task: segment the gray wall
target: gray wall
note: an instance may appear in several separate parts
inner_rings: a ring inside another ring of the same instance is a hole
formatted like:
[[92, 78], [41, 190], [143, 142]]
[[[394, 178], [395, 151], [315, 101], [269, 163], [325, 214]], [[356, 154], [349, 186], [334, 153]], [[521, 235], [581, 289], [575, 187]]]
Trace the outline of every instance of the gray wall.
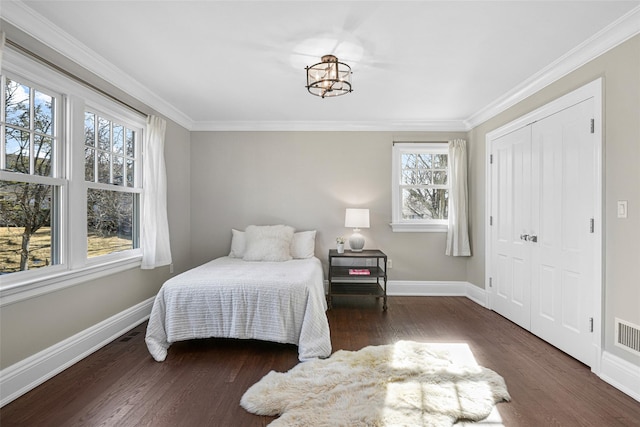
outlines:
[[[489, 132], [599, 77], [604, 77], [604, 231], [604, 346], [606, 350], [639, 366], [640, 358], [614, 346], [614, 317], [640, 324], [640, 227], [637, 214], [640, 204], [640, 93], [640, 36], [636, 36], [467, 133], [423, 133], [414, 139], [440, 141], [460, 137], [469, 139], [470, 228], [473, 256], [468, 258], [451, 258], [444, 255], [445, 233], [392, 233], [388, 224], [391, 218], [390, 197], [391, 140], [403, 133], [372, 132], [192, 132], [192, 185], [191, 248], [196, 263], [228, 253], [231, 228], [243, 229], [250, 224], [288, 223], [300, 230], [318, 229], [317, 255], [326, 262], [326, 249], [333, 248], [336, 235], [348, 235], [351, 231], [342, 227], [345, 207], [367, 207], [371, 209], [371, 228], [364, 232], [368, 247], [380, 247], [395, 261], [390, 274], [391, 280], [466, 280], [484, 289], [485, 259], [485, 136]], [[629, 200], [629, 218], [624, 220], [616, 218], [616, 200]]]
[[[133, 269], [11, 304], [0, 308], [0, 370], [5, 368], [80, 332], [155, 295], [164, 281], [170, 277], [168, 266], [152, 270]], [[183, 271], [191, 265], [189, 237], [190, 233], [189, 214], [190, 200], [188, 167], [189, 159], [189, 131], [168, 121], [165, 148], [168, 182], [168, 215], [171, 238], [171, 249], [176, 273]]]
[[[603, 109], [604, 128], [603, 165], [604, 197], [603, 201], [604, 235], [604, 320], [605, 350], [640, 366], [640, 357], [614, 346], [614, 322], [615, 316], [640, 326], [640, 166], [640, 66], [640, 36], [636, 36], [495, 117], [472, 130], [470, 137], [470, 190], [473, 238], [472, 248], [475, 255], [468, 263], [468, 280], [482, 287], [484, 282], [484, 249], [485, 199], [486, 195], [485, 182], [486, 161], [485, 156], [485, 137], [487, 133], [547, 103], [600, 77], [604, 78]], [[616, 215], [616, 200], [628, 200], [628, 219], [618, 219]]]
[[328, 249], [335, 248], [335, 237], [351, 235], [352, 230], [344, 228], [345, 207], [370, 208], [371, 227], [362, 231], [366, 239], [365, 248], [381, 248], [393, 261], [391, 280], [466, 281], [466, 259], [444, 256], [446, 233], [393, 233], [389, 225], [391, 221], [391, 158], [394, 136], [430, 141], [445, 141], [455, 138], [466, 138], [466, 133], [395, 134], [384, 132], [193, 132], [192, 136], [191, 187], [191, 246], [195, 264], [229, 253], [231, 228], [242, 229], [251, 224], [288, 224], [299, 230], [318, 229], [316, 255], [326, 263]]
[[[455, 258], [444, 256], [445, 233], [392, 233], [388, 224], [391, 220], [390, 197], [391, 143], [396, 135], [408, 138], [408, 134], [380, 132], [189, 132], [175, 123], [168, 122], [165, 152], [167, 160], [169, 217], [172, 249], [176, 273], [210, 259], [228, 253], [231, 228], [243, 229], [250, 224], [286, 223], [300, 230], [318, 229], [316, 253], [324, 260], [336, 237], [351, 233], [343, 225], [345, 207], [366, 207], [371, 209], [371, 228], [364, 230], [368, 247], [380, 247], [394, 260], [391, 280], [465, 280], [484, 288], [485, 137], [486, 133], [598, 77], [604, 77], [605, 130], [604, 159], [605, 204], [605, 261], [604, 282], [605, 350], [640, 366], [640, 358], [613, 346], [613, 318], [619, 317], [640, 325], [640, 227], [638, 219], [640, 208], [640, 80], [640, 36], [627, 42], [476, 128], [469, 133], [426, 133], [414, 135], [417, 140], [442, 141], [460, 137], [469, 139], [470, 202], [472, 258]], [[131, 270], [3, 307], [0, 311], [0, 369], [38, 352], [154, 295], [169, 275], [167, 267], [151, 271]], [[3, 30], [15, 40], [93, 82], [144, 111], [152, 112], [112, 86], [99, 80], [3, 23]], [[620, 199], [629, 201], [629, 219], [619, 221], [615, 214], [615, 202]]]
[[[80, 332], [155, 295], [164, 281], [170, 277], [168, 266], [152, 270], [133, 269], [11, 304], [0, 308], [0, 370], [5, 368]], [[165, 144], [168, 182], [168, 216], [175, 273], [183, 271], [192, 264], [190, 259], [189, 188], [189, 132], [172, 122], [168, 122]]]
[[[168, 266], [152, 270], [129, 270], [8, 305], [0, 308], [0, 370], [5, 368], [80, 332], [155, 295], [162, 284], [170, 276]], [[189, 168], [190, 158], [190, 132], [172, 121], [168, 121], [165, 142], [168, 188], [168, 215], [173, 259], [176, 273], [183, 271], [190, 265], [190, 234], [189, 211], [191, 205]], [[6, 23], [2, 22], [2, 28], [10, 38], [53, 62], [72, 70], [76, 74], [129, 103], [135, 107], [150, 114], [154, 112], [127, 95], [66, 60]]]

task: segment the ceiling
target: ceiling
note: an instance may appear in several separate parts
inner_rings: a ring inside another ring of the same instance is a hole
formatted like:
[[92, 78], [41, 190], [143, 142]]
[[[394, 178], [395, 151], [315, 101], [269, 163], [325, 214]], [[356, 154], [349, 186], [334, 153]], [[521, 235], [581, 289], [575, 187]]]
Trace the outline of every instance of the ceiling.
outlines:
[[[467, 130], [526, 93], [553, 81], [605, 50], [640, 31], [640, 1], [410, 1], [172, 1], [163, 0], [3, 1], [2, 17], [191, 130], [284, 130], [288, 129], [411, 130]], [[317, 63], [324, 54], [333, 54], [352, 67], [354, 93], [324, 100], [307, 92], [304, 66]], [[621, 35], [613, 31], [622, 26], [626, 32]]]

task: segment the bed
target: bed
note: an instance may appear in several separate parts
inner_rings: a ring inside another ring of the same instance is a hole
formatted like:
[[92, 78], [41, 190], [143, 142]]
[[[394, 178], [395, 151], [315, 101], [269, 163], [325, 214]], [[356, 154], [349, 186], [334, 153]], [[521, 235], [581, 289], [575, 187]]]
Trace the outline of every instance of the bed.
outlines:
[[289, 257], [283, 261], [254, 261], [238, 257], [232, 241], [232, 250], [229, 256], [218, 258], [170, 279], [163, 284], [155, 299], [149, 321], [145, 340], [150, 353], [156, 361], [164, 361], [171, 343], [192, 339], [218, 337], [244, 339], [254, 339], [298, 345], [298, 356], [301, 361], [328, 357], [331, 353], [330, 333], [326, 313], [327, 305], [324, 290], [322, 264], [315, 256], [300, 258]]

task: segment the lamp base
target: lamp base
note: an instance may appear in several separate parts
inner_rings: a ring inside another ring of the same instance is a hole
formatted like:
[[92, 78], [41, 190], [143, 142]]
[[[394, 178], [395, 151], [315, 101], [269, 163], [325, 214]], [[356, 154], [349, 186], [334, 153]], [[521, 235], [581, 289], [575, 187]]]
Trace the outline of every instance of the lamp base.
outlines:
[[355, 229], [353, 234], [350, 236], [349, 241], [349, 245], [351, 249], [352, 252], [362, 252], [365, 242], [364, 236], [363, 236], [359, 233], [360, 229]]

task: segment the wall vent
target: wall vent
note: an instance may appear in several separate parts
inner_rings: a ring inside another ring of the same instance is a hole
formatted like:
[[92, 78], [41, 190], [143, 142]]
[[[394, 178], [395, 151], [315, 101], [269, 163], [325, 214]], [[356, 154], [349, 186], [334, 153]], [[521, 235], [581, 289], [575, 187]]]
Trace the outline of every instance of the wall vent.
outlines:
[[615, 345], [623, 348], [640, 356], [640, 326], [629, 323], [617, 318], [615, 319], [616, 337]]

